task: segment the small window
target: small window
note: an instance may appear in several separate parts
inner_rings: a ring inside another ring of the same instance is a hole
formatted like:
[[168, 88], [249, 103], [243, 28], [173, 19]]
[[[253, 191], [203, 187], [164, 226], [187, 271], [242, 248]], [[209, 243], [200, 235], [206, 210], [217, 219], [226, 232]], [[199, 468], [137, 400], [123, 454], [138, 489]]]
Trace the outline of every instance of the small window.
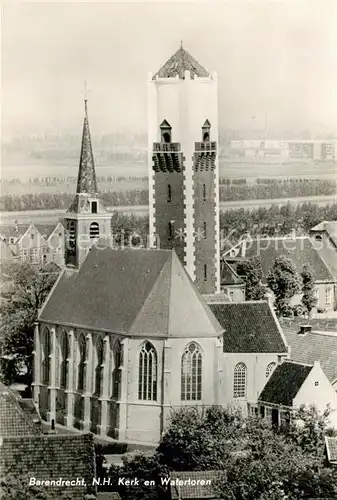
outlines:
[[165, 143], [170, 143], [171, 141], [171, 136], [170, 132], [164, 132], [162, 136], [164, 144]]
[[10, 237], [10, 244], [14, 244], [15, 240], [15, 238], [14, 237]]
[[274, 362], [272, 362], [268, 364], [266, 370], [266, 378], [269, 378], [274, 369], [276, 365], [276, 363]]
[[172, 240], [174, 231], [174, 224], [173, 222], [169, 222], [168, 227], [168, 240]]
[[320, 234], [316, 235], [315, 236], [315, 240], [320, 241], [322, 241], [322, 235], [318, 235]]
[[203, 226], [204, 238], [206, 238], [207, 234], [207, 223], [205, 222], [204, 221]]
[[205, 131], [207, 132], [204, 132], [203, 137], [203, 141], [205, 142], [209, 142], [210, 138], [209, 132]]
[[206, 184], [203, 184], [203, 201], [206, 201]]
[[97, 211], [97, 201], [92, 201], [91, 204], [91, 213], [95, 213], [96, 215]]
[[34, 235], [35, 234], [31, 233], [31, 239], [34, 239]]
[[172, 197], [172, 193], [171, 186], [172, 185], [168, 184], [168, 188], [167, 197], [168, 195], [167, 201], [170, 202], [171, 202]]
[[317, 387], [319, 386], [319, 381], [315, 381], [314, 385]]
[[94, 222], [90, 224], [89, 233], [90, 239], [95, 239], [99, 237], [99, 224], [95, 222]]
[[207, 264], [204, 264], [204, 281], [207, 281]]

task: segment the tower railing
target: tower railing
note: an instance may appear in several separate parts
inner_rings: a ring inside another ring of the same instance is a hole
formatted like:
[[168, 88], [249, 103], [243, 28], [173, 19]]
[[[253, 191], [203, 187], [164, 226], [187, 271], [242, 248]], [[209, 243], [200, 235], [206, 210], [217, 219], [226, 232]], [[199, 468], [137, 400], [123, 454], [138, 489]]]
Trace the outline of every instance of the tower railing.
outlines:
[[153, 144], [153, 151], [156, 152], [180, 152], [181, 148], [181, 147], [180, 143], [163, 143], [157, 142]]
[[207, 152], [208, 151], [216, 151], [217, 149], [217, 143], [215, 142], [195, 142], [195, 151]]

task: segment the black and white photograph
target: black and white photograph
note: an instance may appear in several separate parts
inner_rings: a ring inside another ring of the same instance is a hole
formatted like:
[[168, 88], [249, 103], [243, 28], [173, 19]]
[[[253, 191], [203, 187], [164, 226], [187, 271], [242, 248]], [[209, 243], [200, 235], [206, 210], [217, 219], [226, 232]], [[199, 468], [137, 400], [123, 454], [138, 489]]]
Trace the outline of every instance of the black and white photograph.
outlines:
[[6, 1], [1, 2], [1, 159], [0, 182], [0, 499], [7, 500], [266, 500], [337, 499], [337, 0], [291, 0]]

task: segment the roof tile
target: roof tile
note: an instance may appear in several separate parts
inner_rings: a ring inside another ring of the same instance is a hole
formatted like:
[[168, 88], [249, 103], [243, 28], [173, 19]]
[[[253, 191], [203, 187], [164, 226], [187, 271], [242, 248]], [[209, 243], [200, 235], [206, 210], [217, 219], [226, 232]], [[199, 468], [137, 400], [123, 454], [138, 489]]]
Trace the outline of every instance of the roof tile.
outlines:
[[311, 371], [313, 367], [306, 365], [289, 361], [285, 361], [280, 365], [278, 365], [272, 373], [259, 397], [259, 402], [269, 403], [291, 407], [293, 403], [293, 400]]
[[275, 353], [287, 353], [287, 348], [283, 338], [281, 329], [275, 316], [274, 315], [268, 302], [262, 301], [249, 301], [237, 303], [231, 302], [218, 304], [209, 302], [209, 306], [215, 316], [225, 330], [223, 341], [223, 352], [250, 353], [258, 353], [262, 352]]

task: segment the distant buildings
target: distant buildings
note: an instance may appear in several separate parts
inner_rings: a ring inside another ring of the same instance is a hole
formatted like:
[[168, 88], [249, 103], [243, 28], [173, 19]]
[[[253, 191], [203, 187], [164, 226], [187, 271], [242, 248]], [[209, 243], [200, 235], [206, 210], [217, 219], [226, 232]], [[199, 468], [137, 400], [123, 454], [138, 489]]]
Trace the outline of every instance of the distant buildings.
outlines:
[[35, 224], [21, 225], [16, 223], [12, 226], [0, 226], [0, 260], [8, 262], [25, 262], [42, 266], [53, 262], [60, 267], [64, 265], [64, 227], [60, 221], [55, 225], [47, 225]]
[[226, 155], [230, 158], [235, 159], [244, 159], [248, 161], [257, 161], [266, 160], [283, 162], [301, 160], [332, 161], [336, 160], [337, 146], [337, 140], [292, 140], [288, 141], [284, 140], [267, 140], [251, 140], [231, 141], [226, 151]]

